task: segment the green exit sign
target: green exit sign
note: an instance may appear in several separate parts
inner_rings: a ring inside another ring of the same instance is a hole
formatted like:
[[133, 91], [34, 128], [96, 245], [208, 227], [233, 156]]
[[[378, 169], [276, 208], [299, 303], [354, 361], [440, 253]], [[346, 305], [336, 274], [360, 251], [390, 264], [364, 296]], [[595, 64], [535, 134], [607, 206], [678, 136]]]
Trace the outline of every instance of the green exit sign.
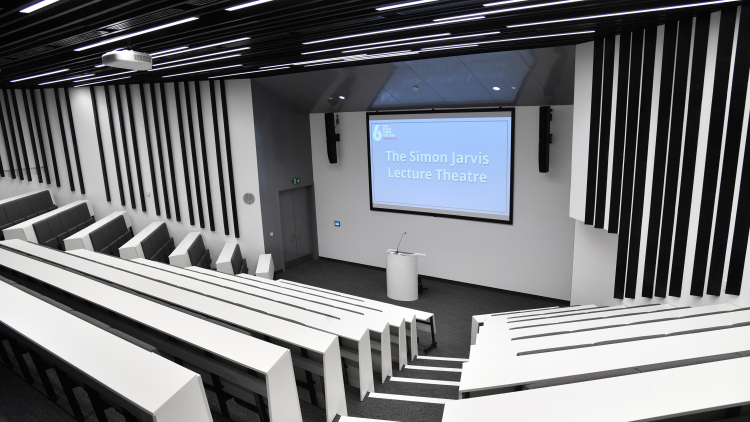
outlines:
[[293, 182], [293, 185], [299, 184], [301, 183], [301, 179], [299, 178], [294, 178], [292, 184]]

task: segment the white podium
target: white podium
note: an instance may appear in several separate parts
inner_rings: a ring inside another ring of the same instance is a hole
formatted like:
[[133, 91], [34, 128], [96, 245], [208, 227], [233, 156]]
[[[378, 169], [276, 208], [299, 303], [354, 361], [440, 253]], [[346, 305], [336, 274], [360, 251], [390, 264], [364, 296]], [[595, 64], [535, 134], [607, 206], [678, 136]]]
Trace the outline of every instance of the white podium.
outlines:
[[413, 301], [418, 299], [418, 271], [417, 258], [420, 256], [426, 256], [426, 254], [405, 252], [388, 249], [386, 253], [387, 296], [392, 299], [402, 301]]

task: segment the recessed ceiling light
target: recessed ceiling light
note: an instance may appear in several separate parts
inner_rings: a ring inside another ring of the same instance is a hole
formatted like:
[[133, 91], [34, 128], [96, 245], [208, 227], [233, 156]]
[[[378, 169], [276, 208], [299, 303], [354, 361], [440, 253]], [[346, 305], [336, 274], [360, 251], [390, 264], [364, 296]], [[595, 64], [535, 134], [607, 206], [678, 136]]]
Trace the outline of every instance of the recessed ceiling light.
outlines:
[[535, 4], [526, 6], [522, 6], [504, 9], [496, 10], [491, 10], [483, 12], [463, 15], [456, 16], [444, 18], [440, 18], [433, 20], [436, 22], [440, 22], [448, 20], [467, 18], [473, 17], [484, 16], [491, 14], [505, 13], [529, 9], [543, 7], [552, 6], [583, 1], [585, 0], [563, 0], [549, 3]]
[[164, 78], [168, 78], [171, 77], [184, 75], [191, 74], [207, 72], [224, 69], [229, 68], [239, 67], [243, 65], [240, 64], [235, 64], [237, 65], [232, 65], [214, 68], [187, 72], [177, 74], [161, 76]]
[[149, 71], [155, 71], [184, 66], [192, 65], [202, 63], [224, 59], [238, 57], [242, 54], [234, 54], [232, 55], [224, 56], [191, 62], [176, 64], [174, 65], [157, 68], [150, 69]]
[[103, 64], [99, 64], [101, 65], [96, 65], [93, 67], [97, 68], [100, 68], [106, 66]]
[[306, 42], [302, 43], [306, 45], [339, 40], [381, 34], [414, 29], [424, 28], [444, 24], [459, 23], [461, 22], [472, 21], [480, 19], [484, 19], [484, 16], [479, 16], [466, 19], [461, 19], [449, 20], [424, 24], [395, 28], [383, 30], [337, 37]]
[[86, 74], [84, 75], [79, 75], [72, 77], [51, 81], [40, 83], [37, 85], [44, 85], [61, 82], [66, 81], [93, 76], [93, 74]]
[[187, 49], [189, 47], [183, 46], [179, 47], [170, 49], [164, 50], [150, 54], [153, 57], [163, 54], [176, 51], [183, 50]]
[[510, 88], [514, 89], [512, 90], [514, 90], [517, 88], [514, 86]]
[[501, 5], [516, 3], [520, 2], [529, 1], [527, 0], [504, 0], [506, 1], [501, 1], [490, 3], [483, 4], [483, 6], [488, 7], [500, 6]]
[[345, 53], [364, 51], [383, 48], [387, 48], [408, 45], [422, 43], [433, 42], [446, 41], [465, 38], [476, 37], [490, 35], [495, 35], [501, 33], [498, 31], [485, 33], [475, 34], [459, 36], [443, 38], [422, 40], [403, 43], [392, 44], [369, 47], [357, 49], [342, 51]]
[[22, 13], [30, 13], [57, 2], [58, 0], [44, 0], [30, 6], [20, 10], [19, 12]]
[[273, 0], [256, 0], [250, 2], [231, 7], [224, 9], [228, 11], [233, 11], [260, 4], [272, 1]]
[[12, 80], [9, 82], [18, 82], [35, 78], [42, 77], [48, 75], [64, 72], [70, 70], [66, 68], [66, 69], [57, 70], [40, 74]]
[[207, 57], [225, 54], [250, 49], [250, 47], [244, 47], [240, 48], [212, 53], [203, 55], [169, 61], [167, 62], [154, 64], [154, 67], [162, 66], [165, 65], [175, 63]]
[[[216, 46], [228, 44], [236, 42], [250, 39], [250, 37], [241, 37], [243, 38], [234, 39], [217, 43], [186, 49], [179, 51], [161, 54], [157, 57], [161, 58], [176, 54], [182, 54], [188, 52], [199, 50]], [[154, 57], [154, 55], [151, 56]]]
[[256, 73], [270, 71], [284, 69], [288, 69], [289, 67], [290, 66], [285, 66], [283, 67], [278, 67], [267, 69], [257, 70], [245, 72], [231, 74], [214, 76], [208, 78], [210, 79], [226, 77], [239, 75]]
[[377, 8], [375, 9], [378, 11], [382, 11], [411, 6], [438, 1], [436, 0], [417, 0], [415, 1], [391, 5]]
[[106, 80], [93, 82], [79, 85], [74, 86], [76, 87], [80, 87], [92, 85], [109, 82], [113, 81], [126, 79], [130, 78], [130, 76], [126, 76], [126, 77], [117, 78]]
[[341, 51], [349, 49], [378, 45], [385, 44], [401, 42], [431, 38], [447, 36], [451, 36], [451, 33], [440, 33], [442, 34], [437, 34], [425, 36], [407, 38], [387, 41], [376, 42], [345, 47], [335, 48], [330, 49], [307, 52], [302, 53], [302, 55], [314, 54], [319, 53], [335, 51]]
[[492, 88], [492, 89], [496, 91], [500, 91], [501, 88], [496, 86]]
[[199, 18], [197, 16], [188, 18], [166, 24], [132, 33], [123, 35], [109, 39], [93, 44], [78, 48], [73, 51], [83, 51], [92, 48], [107, 44], [151, 32], [166, 28], [196, 20]]
[[631, 11], [607, 14], [589, 16], [572, 18], [556, 20], [537, 22], [522, 24], [508, 25], [507, 28], [521, 27], [546, 24], [567, 22], [610, 17], [629, 15], [670, 10], [719, 4], [740, 1], [738, 0], [720, 0], [714, 1], [682, 5], [640, 10]]
[[94, 77], [84, 79], [80, 79], [73, 81], [76, 82], [81, 82], [98, 79], [106, 78], [119, 75], [127, 74], [137, 72], [133, 70], [134, 71], [129, 71], [111, 74]]
[[345, 100], [345, 96], [341, 95], [343, 96], [339, 96], [339, 98], [343, 100], [344, 98]]

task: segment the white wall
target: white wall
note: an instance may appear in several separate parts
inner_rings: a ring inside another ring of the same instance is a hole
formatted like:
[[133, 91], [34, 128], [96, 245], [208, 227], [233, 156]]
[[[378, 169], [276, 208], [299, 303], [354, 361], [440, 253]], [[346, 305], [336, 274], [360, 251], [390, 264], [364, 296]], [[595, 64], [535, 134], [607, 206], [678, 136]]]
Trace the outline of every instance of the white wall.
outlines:
[[[101, 130], [112, 202], [106, 200], [91, 99], [89, 88], [74, 88], [69, 91], [86, 192], [81, 195], [71, 148], [71, 161], [76, 188], [72, 193], [68, 183], [52, 90], [46, 92], [62, 187], [55, 186], [50, 153], [47, 149], [52, 185], [40, 184], [34, 174], [34, 182], [12, 180], [5, 160], [6, 177], [0, 179], [0, 199], [33, 190], [49, 188], [58, 205], [81, 199], [91, 200], [97, 220], [115, 211], [128, 211], [135, 234], [153, 221], [166, 221], [170, 233], [177, 245], [189, 232], [201, 231], [214, 261], [226, 242], [237, 241], [251, 271], [256, 267], [259, 254], [265, 253], [263, 240], [251, 88], [250, 80], [226, 80], [226, 89], [240, 235], [239, 239], [234, 238], [228, 180], [225, 176], [230, 236], [224, 236], [218, 180], [212, 177], [211, 184], [216, 231], [212, 232], [209, 227], [200, 154], [198, 159], [206, 225], [205, 230], [199, 227], [196, 209], [194, 227], [189, 222], [176, 111], [172, 101], [168, 101], [170, 127], [174, 154], [174, 161], [182, 221], [176, 222], [174, 211], [170, 220], [166, 218], [156, 147], [153, 152], [161, 207], [161, 216], [156, 216], [153, 195], [146, 194], [152, 190], [139, 89], [135, 85], [127, 86], [131, 91], [144, 191], [146, 195], [147, 213], [141, 210], [127, 110], [123, 114], [128, 142], [137, 209], [132, 209], [129, 196], [117, 113], [113, 111], [114, 124], [121, 164], [126, 203], [124, 207], [120, 204], [113, 153], [103, 88], [99, 87], [96, 91]], [[210, 174], [216, 175], [216, 155], [211, 116], [209, 87], [206, 81], [201, 86], [203, 114], [206, 124], [204, 130]], [[163, 127], [160, 127], [170, 204], [174, 206]], [[196, 106], [192, 99], [197, 153], [200, 153]], [[241, 198], [246, 191], [255, 194], [256, 202], [248, 206]], [[195, 190], [191, 157], [187, 155], [192, 186]], [[166, 85], [167, 99], [173, 98], [173, 86]], [[149, 119], [152, 142], [156, 142], [154, 127]], [[150, 97], [147, 92], [147, 110], [151, 109]], [[220, 133], [222, 149], [225, 144], [222, 129]], [[25, 120], [24, 110], [20, 109], [21, 119]], [[224, 159], [224, 170], [226, 175], [227, 167]], [[46, 131], [43, 126], [42, 131], [46, 139]], [[219, 112], [218, 117], [220, 121], [223, 115]], [[114, 91], [111, 96], [114, 103]]]
[[[310, 118], [320, 256], [380, 267], [385, 267], [385, 249], [395, 247], [402, 232], [408, 232], [402, 244], [404, 250], [426, 253], [419, 263], [421, 274], [468, 283], [565, 300], [570, 298], [573, 256], [574, 220], [569, 218], [570, 168], [573, 106], [555, 106], [553, 112], [550, 174], [538, 173], [538, 107], [516, 107], [515, 183], [514, 192], [514, 224], [509, 225], [376, 211], [369, 210], [369, 189], [366, 132], [366, 114], [362, 112], [340, 113], [340, 131], [342, 140], [338, 145], [339, 164], [329, 164], [327, 157], [323, 114], [312, 114]], [[334, 228], [334, 220], [341, 221], [341, 227]]]

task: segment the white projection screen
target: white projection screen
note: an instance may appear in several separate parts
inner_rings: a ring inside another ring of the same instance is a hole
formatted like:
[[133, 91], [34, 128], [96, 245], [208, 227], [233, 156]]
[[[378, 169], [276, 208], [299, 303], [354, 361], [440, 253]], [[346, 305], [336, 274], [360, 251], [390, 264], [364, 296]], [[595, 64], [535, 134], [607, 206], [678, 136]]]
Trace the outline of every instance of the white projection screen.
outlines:
[[496, 109], [388, 113], [372, 112], [367, 114], [370, 194], [370, 210], [398, 212], [512, 224], [514, 125], [514, 108]]

